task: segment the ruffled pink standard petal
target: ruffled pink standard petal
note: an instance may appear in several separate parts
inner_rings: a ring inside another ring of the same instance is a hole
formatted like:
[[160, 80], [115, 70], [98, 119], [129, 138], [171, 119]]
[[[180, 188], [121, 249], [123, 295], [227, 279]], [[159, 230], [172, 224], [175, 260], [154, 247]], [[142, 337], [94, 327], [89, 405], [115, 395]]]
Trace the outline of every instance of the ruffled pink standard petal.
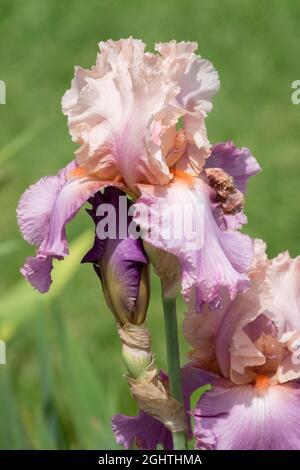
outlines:
[[215, 339], [216, 356], [218, 364], [224, 377], [229, 377], [234, 381], [238, 383], [246, 383], [252, 380], [255, 374], [250, 367], [259, 366], [265, 363], [265, 357], [254, 344], [250, 337], [246, 334], [245, 329], [248, 325], [255, 321], [263, 311], [258, 291], [258, 287], [256, 283], [252, 282], [250, 288], [244, 293], [237, 296], [226, 308]]
[[144, 53], [145, 44], [141, 41], [130, 39], [100, 43], [101, 52], [98, 56], [96, 65], [90, 70], [76, 69], [72, 87], [63, 97], [63, 111], [68, 117], [68, 124], [73, 140], [82, 144], [77, 152], [77, 160], [92, 173], [97, 173], [101, 178], [112, 179], [121, 175], [128, 186], [139, 181], [148, 181], [152, 184], [169, 182], [168, 167], [161, 153], [152, 154], [149, 148], [156, 143], [163, 127], [175, 124], [182, 111], [168, 105], [178, 92], [177, 84], [170, 80], [162, 70], [160, 57]]
[[267, 270], [265, 284], [267, 288], [263, 291], [262, 302], [265, 308], [268, 312], [268, 316], [274, 323], [278, 330], [278, 338], [280, 342], [285, 344], [289, 351], [285, 356], [278, 368], [277, 377], [280, 382], [284, 382], [295, 379], [300, 378], [300, 258], [299, 256], [294, 259], [291, 258], [287, 252], [281, 254], [271, 261]]
[[132, 188], [134, 183], [167, 184], [170, 178], [169, 168], [179, 159], [183, 152], [173, 151], [176, 146], [176, 125], [179, 119], [184, 116], [184, 129], [188, 142], [194, 149], [194, 163], [199, 159], [203, 167], [203, 151], [206, 157], [209, 149], [204, 121], [206, 114], [211, 108], [211, 99], [218, 89], [219, 84], [217, 74], [212, 65], [194, 54], [196, 43], [169, 43], [156, 46], [161, 55], [144, 53], [145, 45], [142, 41], [129, 38], [118, 41], [109, 41], [100, 44], [100, 53], [95, 66], [88, 70], [77, 67], [71, 89], [67, 91], [62, 101], [63, 111], [68, 117], [68, 123], [72, 139], [81, 145], [76, 153], [79, 164], [85, 166], [90, 173], [95, 173], [103, 179], [112, 179], [122, 176], [127, 185]]
[[294, 259], [291, 258], [287, 252], [281, 254], [271, 261], [266, 274], [266, 288], [262, 297], [264, 307], [270, 311], [270, 318], [272, 318], [278, 327], [278, 335], [281, 340], [287, 340], [295, 332], [300, 331], [300, 256]]
[[188, 303], [188, 311], [184, 319], [183, 326], [183, 331], [186, 341], [192, 346], [193, 350], [189, 352], [189, 357], [194, 360], [197, 365], [208, 370], [214, 371], [219, 373], [220, 371], [216, 356], [216, 339], [224, 316], [226, 312], [227, 307], [231, 302], [228, 292], [225, 289], [221, 294], [221, 300], [217, 308], [213, 305], [211, 306], [207, 304], [204, 305], [200, 314], [196, 311], [195, 298]]
[[249, 290], [242, 295], [238, 295], [225, 309], [215, 340], [216, 359], [224, 377], [230, 377], [234, 383], [247, 383], [253, 380], [258, 370], [262, 373], [272, 374], [281, 383], [300, 378], [300, 291], [299, 286], [300, 258], [291, 259], [287, 253], [282, 254], [273, 260], [267, 260], [264, 251], [264, 245], [257, 240], [254, 247], [257, 251], [255, 261], [249, 272], [252, 282]]
[[186, 152], [176, 165], [177, 169], [197, 175], [201, 172], [205, 158], [210, 154], [210, 145], [207, 136], [205, 122], [206, 114], [212, 110], [212, 98], [218, 92], [220, 84], [218, 74], [210, 62], [196, 55], [197, 43], [193, 42], [180, 42], [172, 41], [168, 43], [157, 44], [156, 49], [162, 56], [164, 60], [164, 67], [168, 70], [168, 74], [175, 82], [180, 84], [180, 91], [176, 98], [176, 100], [185, 111], [183, 119], [183, 128], [188, 144]]

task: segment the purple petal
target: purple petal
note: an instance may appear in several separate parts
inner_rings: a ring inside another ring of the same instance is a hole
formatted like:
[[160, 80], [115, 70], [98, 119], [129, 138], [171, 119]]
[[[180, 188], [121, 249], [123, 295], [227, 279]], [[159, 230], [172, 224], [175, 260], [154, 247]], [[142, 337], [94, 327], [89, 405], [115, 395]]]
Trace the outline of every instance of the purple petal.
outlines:
[[132, 417], [119, 414], [114, 416], [112, 419], [112, 427], [117, 444], [121, 445], [127, 449], [131, 447], [134, 443], [139, 449], [150, 450], [155, 450], [159, 444], [162, 445], [165, 450], [169, 450], [173, 449], [173, 444], [171, 432], [159, 421], [141, 411], [138, 416]]
[[[155, 450], [158, 444], [163, 445], [164, 449], [168, 450], [173, 449], [172, 437], [170, 431], [159, 421], [141, 411], [138, 416], [132, 417], [118, 414], [112, 418], [112, 426], [115, 437], [118, 444], [128, 448], [135, 444], [142, 449]], [[185, 408], [187, 413], [188, 431], [188, 438], [192, 439], [192, 432], [190, 420], [190, 397], [195, 390], [215, 380], [215, 376], [196, 367], [188, 365], [181, 370]], [[168, 376], [161, 370], [160, 375], [162, 380], [168, 381]]]
[[38, 246], [42, 243], [47, 234], [49, 227], [49, 213], [51, 213], [53, 202], [56, 198], [61, 188], [60, 178], [57, 176], [49, 176], [41, 179], [35, 184], [29, 187], [21, 197], [17, 210], [17, 218], [20, 229], [24, 239], [29, 243], [33, 245]]
[[26, 278], [31, 285], [41, 292], [47, 292], [49, 289], [52, 281], [51, 276], [53, 257], [39, 254], [35, 257], [28, 257], [20, 271], [21, 271], [22, 275]]
[[248, 222], [247, 217], [242, 211], [235, 214], [225, 214], [219, 204], [215, 204], [213, 211], [214, 216], [216, 221], [221, 229], [227, 231], [235, 231], [240, 229]]
[[244, 147], [240, 149], [235, 146], [231, 140], [225, 143], [220, 143], [213, 146], [211, 155], [206, 161], [205, 168], [220, 168], [233, 177], [237, 188], [244, 193], [246, 192], [248, 180], [249, 178], [259, 172], [261, 169], [258, 163], [251, 153], [250, 150]]
[[55, 176], [43, 178], [25, 192], [21, 198], [17, 210], [17, 217], [21, 232], [25, 240], [37, 247], [36, 257], [30, 257], [20, 271], [32, 285], [41, 292], [45, 292], [49, 289], [51, 282], [52, 258], [63, 259], [68, 253], [68, 246], [66, 235], [65, 226], [76, 214], [80, 208], [88, 199], [92, 195], [106, 184], [91, 178], [73, 178], [69, 175], [76, 166], [73, 162]]
[[188, 438], [191, 439], [193, 435], [192, 430], [190, 415], [191, 408], [190, 399], [192, 394], [197, 390], [205, 385], [213, 383], [215, 379], [215, 375], [210, 372], [205, 371], [197, 367], [195, 367], [191, 364], [187, 364], [186, 366], [181, 369], [181, 374], [183, 393], [185, 409], [187, 413], [188, 434]]
[[[187, 301], [194, 295], [200, 310], [203, 302], [211, 302], [220, 298], [221, 287], [226, 287], [233, 298], [239, 290], [244, 291], [248, 286], [248, 277], [245, 273], [251, 263], [253, 256], [252, 240], [247, 236], [238, 232], [222, 230], [215, 220], [209, 196], [210, 188], [201, 178], [193, 178], [191, 182], [187, 182], [183, 179], [177, 177], [175, 181], [166, 186], [153, 188], [146, 185], [139, 185], [141, 196], [135, 204], [135, 211], [134, 219], [142, 228], [146, 234], [145, 238], [148, 243], [178, 257], [181, 266], [182, 276], [182, 294]], [[202, 224], [194, 228], [199, 236], [199, 241], [192, 241], [183, 229], [180, 235], [173, 230], [181, 225], [176, 216], [183, 208], [185, 217], [190, 220], [195, 220], [197, 206], [199, 208]], [[161, 215], [170, 212], [171, 207], [171, 217], [161, 221]]]
[[218, 380], [212, 389], [204, 394], [198, 402], [194, 413], [196, 446], [198, 448], [222, 450], [291, 450], [300, 448], [300, 384], [273, 385], [264, 390], [259, 390], [252, 385], [242, 385], [236, 386], [225, 380]]
[[[242, 148], [240, 149], [234, 146], [233, 142], [229, 141], [225, 143], [216, 144], [212, 149], [212, 153], [206, 160], [204, 169], [215, 168], [222, 169], [228, 174], [233, 177], [236, 189], [244, 193], [246, 192], [247, 184], [249, 178], [257, 173], [260, 169], [258, 163], [247, 148]], [[225, 213], [218, 201], [215, 200], [214, 191], [211, 196], [214, 215], [216, 221], [223, 230], [231, 231], [240, 229], [243, 225], [247, 223], [247, 218], [242, 211], [232, 214]]]

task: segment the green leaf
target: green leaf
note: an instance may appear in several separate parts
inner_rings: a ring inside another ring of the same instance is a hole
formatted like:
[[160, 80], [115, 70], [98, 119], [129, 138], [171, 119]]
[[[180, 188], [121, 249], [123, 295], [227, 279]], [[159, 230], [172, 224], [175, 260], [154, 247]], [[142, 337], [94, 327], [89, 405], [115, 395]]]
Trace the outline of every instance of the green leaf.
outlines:
[[[37, 425], [44, 443], [42, 448], [48, 449], [64, 448], [64, 443], [63, 434], [59, 417], [55, 395], [55, 384], [54, 384], [50, 354], [51, 348], [49, 343], [48, 328], [45, 312], [36, 316], [37, 332], [36, 336], [37, 348], [37, 356], [39, 357], [40, 377], [40, 383], [42, 398], [42, 407], [37, 416]], [[53, 314], [50, 310], [49, 314]]]
[[206, 385], [199, 388], [193, 392], [190, 398], [190, 402], [191, 410], [194, 410], [198, 401], [205, 392], [210, 390], [213, 387], [209, 384]]
[[6, 256], [11, 254], [18, 250], [20, 247], [20, 243], [16, 240], [7, 240], [9, 241], [2, 242], [0, 245], [0, 256]]
[[92, 231], [88, 230], [75, 240], [70, 247], [70, 255], [64, 260], [60, 262], [58, 261], [54, 262], [55, 268], [53, 271], [53, 283], [49, 292], [45, 294], [41, 294], [33, 289], [25, 280], [19, 281], [0, 301], [0, 338], [7, 341], [14, 335], [18, 327], [34, 315], [39, 309], [43, 309], [49, 303], [56, 299], [70, 281], [80, 266], [80, 262], [86, 251], [90, 248], [93, 237]]
[[87, 449], [99, 449], [101, 445], [103, 449], [116, 447], [111, 429], [111, 416], [116, 412], [116, 403], [111, 398], [111, 390], [107, 378], [99, 375], [91, 360], [77, 342], [70, 334], [66, 326], [62, 312], [56, 312], [55, 316], [57, 320], [58, 330], [60, 334], [60, 344], [64, 377], [64, 386], [67, 390], [69, 412], [71, 416], [72, 421], [80, 448]]
[[0, 442], [0, 449], [20, 449], [26, 447], [26, 441], [20, 422], [17, 410], [17, 405], [14, 393], [11, 384], [9, 370], [7, 365], [0, 365]]
[[0, 164], [1, 166], [11, 158], [13, 157], [21, 150], [33, 141], [38, 134], [48, 125], [49, 121], [42, 120], [37, 123], [20, 134], [13, 140], [10, 142], [0, 150]]

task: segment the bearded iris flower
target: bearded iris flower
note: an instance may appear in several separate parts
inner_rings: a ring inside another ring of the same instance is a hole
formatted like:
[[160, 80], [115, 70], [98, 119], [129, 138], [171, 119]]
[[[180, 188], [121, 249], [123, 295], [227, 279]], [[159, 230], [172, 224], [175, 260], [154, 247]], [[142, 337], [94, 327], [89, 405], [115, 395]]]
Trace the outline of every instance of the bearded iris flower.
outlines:
[[[300, 449], [300, 417], [299, 413], [300, 399], [300, 304], [299, 291], [300, 257], [292, 260], [286, 252], [269, 261], [265, 254], [265, 245], [259, 240], [255, 240], [255, 259], [248, 273], [251, 279], [251, 286], [246, 293], [240, 293], [233, 301], [224, 290], [221, 304], [218, 309], [205, 305], [201, 313], [195, 312], [195, 305], [190, 304], [184, 323], [184, 335], [194, 349], [189, 353], [190, 361], [181, 371], [187, 416], [193, 415], [195, 423], [194, 434], [196, 448], [214, 450], [277, 450]], [[141, 449], [155, 449], [159, 443], [166, 449], [173, 449], [172, 435], [161, 422], [142, 412], [136, 417], [120, 415], [113, 416], [112, 424], [117, 443], [127, 448], [134, 444]], [[201, 396], [194, 410], [190, 411], [189, 399], [193, 391], [206, 384], [213, 386]], [[192, 437], [190, 427], [188, 437]]]
[[[139, 185], [141, 196], [134, 205], [143, 214], [147, 214], [147, 207], [152, 216], [151, 220], [157, 220], [155, 212], [158, 206], [162, 213], [179, 201], [184, 205], [187, 219], [194, 217], [196, 205], [201, 205], [203, 212], [203, 243], [197, 247], [189, 248], [189, 239], [184, 237], [171, 239], [165, 238], [163, 230], [159, 231], [155, 238], [145, 237], [146, 241], [158, 249], [176, 256], [179, 260], [183, 295], [186, 301], [196, 299], [198, 312], [205, 301], [213, 303], [220, 299], [221, 287], [229, 289], [230, 297], [234, 298], [238, 290], [244, 291], [248, 286], [248, 277], [246, 272], [250, 265], [253, 257], [252, 241], [249, 237], [237, 231], [247, 220], [242, 211], [243, 205], [243, 196], [246, 191], [248, 178], [260, 171], [260, 167], [247, 148], [239, 149], [230, 141], [224, 144], [218, 144], [212, 147], [210, 156], [205, 160], [202, 170], [197, 176], [186, 173], [175, 176], [174, 180], [166, 186], [154, 187], [147, 185]], [[134, 218], [143, 229], [150, 230], [149, 218], [138, 215]]]
[[[62, 260], [68, 253], [66, 226], [88, 200], [93, 205], [89, 212], [97, 227], [102, 218], [97, 209], [108, 202], [119, 212], [118, 203], [121, 195], [130, 197], [131, 215], [126, 214], [126, 223], [140, 227], [144, 242], [131, 236], [103, 239], [96, 234], [94, 245], [82, 261], [92, 263], [101, 281], [105, 299], [118, 322], [123, 354], [129, 373], [128, 379], [131, 391], [142, 411], [142, 420], [154, 420], [153, 429], [160, 429], [164, 437], [155, 441], [169, 446], [172, 439], [177, 449], [186, 449], [186, 421], [181, 388], [176, 315], [176, 295], [179, 284], [184, 298], [192, 310], [202, 319], [207, 308], [217, 308], [225, 296], [230, 302], [249, 287], [249, 270], [253, 257], [253, 240], [238, 231], [247, 220], [243, 212], [244, 199], [248, 178], [261, 169], [247, 148], [239, 149], [231, 142], [211, 146], [207, 137], [205, 120], [212, 107], [212, 99], [219, 89], [218, 75], [211, 63], [196, 55], [197, 43], [173, 41], [155, 46], [155, 53], [145, 53], [142, 41], [130, 39], [101, 43], [95, 66], [90, 69], [75, 68], [75, 75], [70, 88], [63, 97], [62, 106], [73, 141], [78, 144], [74, 160], [56, 175], [43, 178], [25, 192], [18, 203], [17, 216], [21, 232], [25, 240], [36, 247], [36, 254], [26, 259], [20, 273], [41, 293], [49, 291], [54, 260]], [[143, 326], [149, 301], [148, 262], [145, 249], [161, 279], [169, 369], [169, 381], [160, 375], [155, 365], [148, 334]], [[173, 232], [180, 225], [172, 215], [161, 224], [160, 216], [176, 205], [184, 209], [185, 218], [197, 223], [196, 235], [200, 233], [200, 242], [191, 245], [190, 234]], [[193, 390], [207, 382], [205, 374], [194, 374], [194, 367], [186, 367], [182, 372], [185, 406], [188, 411], [188, 397]], [[126, 418], [118, 418], [115, 426], [127, 424]], [[139, 419], [132, 418], [132, 422], [138, 429]], [[200, 230], [197, 210], [201, 206]], [[169, 430], [165, 435], [165, 424]]]
[[286, 252], [269, 261], [264, 254], [264, 245], [256, 241], [256, 264], [249, 273], [251, 277], [251, 286], [247, 292], [239, 295], [232, 301], [225, 294], [221, 308], [211, 313], [208, 305], [201, 315], [189, 312], [184, 323], [185, 336], [194, 348], [190, 355], [192, 360], [189, 366], [200, 379], [202, 373], [207, 381], [207, 373], [211, 374], [209, 381], [213, 388], [200, 398], [194, 411], [196, 447], [208, 449], [254, 449], [269, 450], [300, 449], [300, 417], [299, 413], [300, 397], [300, 304], [299, 291], [300, 256], [292, 260]]
[[88, 199], [106, 186], [114, 186], [131, 195], [136, 202], [134, 220], [147, 232], [150, 223], [139, 215], [143, 206], [153, 213], [153, 204], [160, 204], [162, 208], [174, 202], [189, 205], [202, 204], [204, 208], [204, 244], [197, 250], [189, 253], [184, 237], [178, 240], [163, 240], [158, 227], [158, 240], [147, 239], [150, 244], [174, 255], [179, 259], [183, 293], [186, 299], [196, 294], [200, 302], [218, 299], [220, 286], [227, 286], [233, 297], [239, 289], [245, 289], [247, 282], [246, 270], [251, 262], [252, 248], [250, 238], [235, 231], [240, 227], [243, 216], [229, 210], [224, 201], [229, 194], [219, 197], [216, 173], [211, 169], [217, 167], [233, 176], [232, 193], [240, 186], [244, 190], [246, 177], [255, 173], [260, 168], [247, 149], [238, 150], [231, 143], [212, 148], [207, 139], [205, 117], [212, 107], [211, 100], [219, 87], [218, 75], [211, 63], [194, 54], [197, 43], [173, 42], [155, 45], [157, 54], [145, 53], [143, 42], [130, 39], [101, 43], [95, 66], [88, 70], [76, 67], [71, 87], [61, 100], [72, 139], [81, 146], [75, 151], [75, 160], [55, 176], [45, 177], [27, 190], [21, 198], [17, 211], [19, 226], [25, 240], [36, 247], [36, 255], [28, 258], [20, 271], [30, 283], [42, 293], [50, 289], [53, 260], [62, 260], [68, 253], [66, 226]]

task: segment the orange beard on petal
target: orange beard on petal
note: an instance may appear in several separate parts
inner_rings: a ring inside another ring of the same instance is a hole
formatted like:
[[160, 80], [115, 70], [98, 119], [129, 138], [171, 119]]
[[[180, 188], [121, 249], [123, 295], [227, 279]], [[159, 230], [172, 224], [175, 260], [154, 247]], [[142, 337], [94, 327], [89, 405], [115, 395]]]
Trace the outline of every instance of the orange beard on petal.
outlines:
[[69, 178], [81, 178], [90, 176], [87, 171], [84, 167], [77, 167], [70, 171], [70, 173], [66, 176]]
[[254, 380], [254, 386], [257, 390], [262, 391], [266, 390], [269, 386], [270, 385], [270, 381], [268, 377], [266, 375], [258, 374], [257, 374]]
[[[82, 178], [86, 177], [95, 178], [101, 180], [99, 181], [104, 180], [98, 173], [89, 173], [85, 167], [81, 166], [74, 168], [68, 175], [69, 178]], [[112, 183], [120, 183], [124, 185], [125, 185], [125, 183], [122, 176], [120, 174], [113, 179], [112, 178]]]
[[195, 184], [195, 177], [181, 170], [173, 169], [172, 168], [171, 172], [174, 176], [175, 179], [179, 179], [184, 181], [183, 182], [189, 186], [194, 186]]

